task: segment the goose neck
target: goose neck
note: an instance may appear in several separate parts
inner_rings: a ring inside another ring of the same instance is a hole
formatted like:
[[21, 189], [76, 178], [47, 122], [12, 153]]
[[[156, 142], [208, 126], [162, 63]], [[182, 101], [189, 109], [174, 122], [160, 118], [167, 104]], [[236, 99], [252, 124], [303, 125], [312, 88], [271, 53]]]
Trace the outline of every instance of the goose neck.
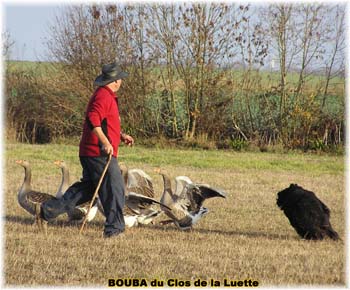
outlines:
[[31, 168], [29, 167], [24, 167], [25, 173], [24, 181], [22, 187], [23, 191], [25, 188], [26, 190], [30, 190], [31, 188]]

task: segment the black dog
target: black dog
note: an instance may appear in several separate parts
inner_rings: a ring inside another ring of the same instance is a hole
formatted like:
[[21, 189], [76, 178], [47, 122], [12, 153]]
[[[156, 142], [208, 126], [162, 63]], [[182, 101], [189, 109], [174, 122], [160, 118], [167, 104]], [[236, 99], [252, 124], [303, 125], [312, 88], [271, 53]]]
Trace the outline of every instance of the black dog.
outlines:
[[327, 236], [334, 240], [338, 240], [339, 238], [338, 233], [333, 230], [329, 220], [330, 214], [329, 208], [320, 200], [316, 196], [313, 192], [304, 189], [296, 184], [291, 184], [289, 187], [283, 190], [278, 193], [277, 204], [281, 210], [283, 210], [285, 214], [296, 231], [302, 238], [309, 240], [322, 240]]

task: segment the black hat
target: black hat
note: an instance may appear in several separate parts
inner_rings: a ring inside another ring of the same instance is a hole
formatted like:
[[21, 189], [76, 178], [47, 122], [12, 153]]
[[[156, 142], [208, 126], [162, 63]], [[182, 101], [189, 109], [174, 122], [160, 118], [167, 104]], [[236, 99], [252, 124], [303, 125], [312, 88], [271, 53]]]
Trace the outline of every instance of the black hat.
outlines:
[[102, 68], [102, 74], [97, 77], [94, 82], [95, 87], [96, 86], [103, 86], [117, 80], [122, 79], [128, 76], [127, 72], [122, 71], [121, 67], [115, 62], [112, 63], [103, 65]]

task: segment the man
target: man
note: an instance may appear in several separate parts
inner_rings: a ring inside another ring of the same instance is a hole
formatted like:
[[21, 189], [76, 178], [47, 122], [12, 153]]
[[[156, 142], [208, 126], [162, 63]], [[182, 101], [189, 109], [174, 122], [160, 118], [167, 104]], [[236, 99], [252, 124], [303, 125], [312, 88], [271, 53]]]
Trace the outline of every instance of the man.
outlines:
[[101, 75], [96, 78], [94, 85], [98, 87], [90, 99], [87, 107], [84, 126], [79, 148], [79, 156], [83, 171], [81, 181], [75, 183], [67, 190], [62, 199], [48, 201], [42, 204], [40, 215], [44, 222], [54, 218], [63, 213], [68, 212], [72, 212], [76, 206], [88, 201], [91, 199], [107, 162], [106, 156], [112, 153], [112, 158], [109, 166], [102, 183], [99, 192], [99, 197], [103, 207], [106, 219], [104, 231], [104, 237], [108, 238], [117, 236], [124, 231], [125, 227], [123, 212], [123, 208], [125, 203], [124, 190], [124, 184], [118, 164], [117, 159], [120, 140], [129, 146], [133, 146], [134, 140], [131, 136], [121, 133], [120, 126], [120, 120], [118, 106], [118, 98], [115, 93], [119, 90], [123, 79], [128, 76], [128, 73], [122, 71], [119, 65], [114, 62], [103, 66]]

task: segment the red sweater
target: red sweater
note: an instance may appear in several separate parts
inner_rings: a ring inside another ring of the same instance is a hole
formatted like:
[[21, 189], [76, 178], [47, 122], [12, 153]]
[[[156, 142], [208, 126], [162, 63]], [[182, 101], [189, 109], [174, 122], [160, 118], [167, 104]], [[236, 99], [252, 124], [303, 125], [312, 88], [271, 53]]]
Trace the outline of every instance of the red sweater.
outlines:
[[104, 133], [113, 147], [113, 156], [118, 156], [118, 148], [120, 141], [120, 121], [118, 108], [117, 97], [112, 90], [105, 86], [106, 87], [99, 87], [92, 96], [88, 104], [85, 116], [86, 116], [79, 148], [79, 156], [86, 156], [93, 157], [104, 156], [107, 154], [102, 150], [102, 146], [97, 137], [92, 131], [94, 127], [101, 127]]

